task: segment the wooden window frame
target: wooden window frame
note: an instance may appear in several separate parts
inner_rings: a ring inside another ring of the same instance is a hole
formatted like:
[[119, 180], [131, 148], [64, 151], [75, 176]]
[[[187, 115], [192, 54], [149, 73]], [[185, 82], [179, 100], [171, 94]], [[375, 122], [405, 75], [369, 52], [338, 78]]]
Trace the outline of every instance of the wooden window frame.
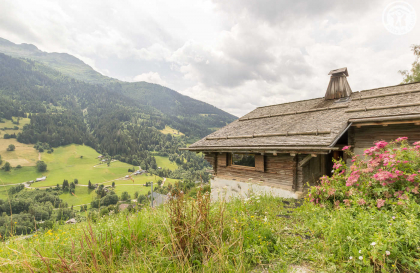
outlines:
[[[254, 167], [238, 165], [234, 165], [233, 162], [233, 155], [234, 153], [227, 153], [227, 166], [225, 167], [230, 168], [244, 170], [250, 171], [261, 172], [265, 172], [265, 159], [264, 155], [261, 155], [263, 158], [263, 170], [258, 170], [256, 166], [257, 164], [257, 157], [261, 156], [258, 154], [252, 153], [253, 154], [249, 153], [249, 154], [254, 156], [255, 158], [255, 162]], [[240, 153], [235, 153], [237, 154], [242, 154]]]

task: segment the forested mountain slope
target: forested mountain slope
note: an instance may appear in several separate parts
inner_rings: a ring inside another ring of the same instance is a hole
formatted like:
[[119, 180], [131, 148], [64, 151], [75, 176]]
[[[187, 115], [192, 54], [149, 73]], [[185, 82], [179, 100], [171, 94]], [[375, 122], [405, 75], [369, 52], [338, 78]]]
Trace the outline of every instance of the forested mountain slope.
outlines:
[[[173, 121], [179, 123], [177, 129], [188, 135], [194, 134], [197, 137], [201, 137], [211, 132], [210, 128], [222, 127], [236, 119], [236, 117], [204, 102], [199, 101], [162, 86], [145, 82], [124, 82], [108, 77], [104, 76], [96, 71], [79, 59], [71, 55], [64, 53], [47, 53], [40, 50], [35, 46], [30, 44], [15, 44], [7, 40], [0, 38], [0, 52], [13, 57], [20, 58], [26, 58], [34, 60], [54, 69], [72, 78], [92, 84], [100, 85], [106, 89], [120, 95], [124, 95], [132, 99], [139, 106], [146, 105], [151, 106], [170, 116]], [[188, 128], [193, 124], [202, 127], [201, 134], [197, 135]]]
[[0, 119], [10, 119], [14, 117], [24, 117], [30, 113], [31, 122], [23, 127], [23, 131], [16, 136], [19, 142], [34, 144], [38, 142], [44, 142], [54, 147], [75, 143], [87, 145], [102, 153], [124, 162], [139, 166], [145, 169], [156, 169], [156, 162], [152, 154], [157, 154], [181, 157], [182, 167], [187, 172], [202, 169], [205, 164], [204, 160], [199, 159], [193, 154], [179, 151], [178, 147], [185, 146], [188, 136], [173, 137], [158, 132], [168, 124], [176, 128], [187, 127], [190, 136], [199, 135], [204, 128], [196, 123], [188, 123], [181, 119], [176, 120], [151, 106], [138, 104], [135, 100], [99, 85], [90, 84], [70, 78], [51, 68], [32, 60], [23, 60], [10, 57], [0, 53]]

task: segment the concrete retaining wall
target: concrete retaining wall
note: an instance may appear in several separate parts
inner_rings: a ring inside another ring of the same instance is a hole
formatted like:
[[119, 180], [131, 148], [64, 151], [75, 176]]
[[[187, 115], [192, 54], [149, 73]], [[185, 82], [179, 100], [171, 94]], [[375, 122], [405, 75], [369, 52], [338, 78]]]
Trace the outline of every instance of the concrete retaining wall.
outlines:
[[303, 197], [303, 192], [294, 192], [278, 188], [274, 188], [267, 186], [258, 185], [258, 183], [251, 182], [247, 183], [231, 180], [221, 179], [216, 177], [211, 180], [211, 187], [212, 191], [211, 194], [212, 200], [216, 200], [219, 198], [224, 197], [228, 200], [233, 197], [248, 197], [251, 190], [255, 193], [265, 194], [269, 194], [273, 196], [285, 198], [291, 198], [298, 199]]

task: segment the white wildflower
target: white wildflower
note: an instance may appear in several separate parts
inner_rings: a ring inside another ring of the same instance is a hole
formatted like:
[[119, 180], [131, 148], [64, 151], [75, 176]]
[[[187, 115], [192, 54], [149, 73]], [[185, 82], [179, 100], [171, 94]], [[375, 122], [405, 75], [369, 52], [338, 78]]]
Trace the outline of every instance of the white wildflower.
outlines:
[[376, 244], [376, 242], [372, 242], [371, 245], [371, 246], [375, 246]]
[[385, 252], [388, 257], [390, 255], [390, 251], [387, 251]]
[[363, 257], [361, 256], [359, 256], [359, 260], [363, 260]]
[[348, 258], [351, 260], [354, 258], [351, 256]]
[[360, 253], [363, 251], [359, 250], [359, 254]]

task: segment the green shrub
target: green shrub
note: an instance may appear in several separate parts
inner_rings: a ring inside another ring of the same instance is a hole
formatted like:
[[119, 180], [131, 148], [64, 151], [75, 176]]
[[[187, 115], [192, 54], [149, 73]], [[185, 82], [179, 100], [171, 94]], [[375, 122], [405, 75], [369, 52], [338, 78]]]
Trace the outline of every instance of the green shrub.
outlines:
[[347, 150], [351, 147], [343, 147], [352, 158], [353, 166], [347, 167], [343, 160], [334, 161], [334, 172], [332, 177], [323, 177], [320, 185], [311, 188], [308, 197], [312, 204], [306, 207], [306, 222], [317, 237], [322, 238], [322, 244], [316, 245], [319, 251], [329, 253], [331, 263], [338, 265], [346, 272], [416, 272], [420, 266], [419, 258], [420, 254], [420, 213], [419, 176], [420, 164], [419, 141], [410, 146], [406, 137], [402, 137], [392, 142], [379, 141], [372, 147], [366, 150], [363, 157], [355, 155]]
[[419, 190], [420, 178], [419, 172], [420, 168], [420, 142], [414, 143], [414, 146], [410, 145], [405, 137], [400, 137], [396, 141], [389, 143], [382, 141], [378, 142], [372, 147], [366, 150], [363, 157], [354, 154], [348, 151], [349, 147], [342, 148], [352, 157], [353, 165], [348, 168], [342, 159], [334, 162], [334, 172], [332, 177], [325, 177], [321, 178], [321, 186], [316, 186], [311, 188], [309, 196], [311, 202], [323, 205], [347, 206], [377, 207], [379, 209], [386, 209], [393, 205], [403, 206], [411, 202], [420, 202], [420, 196]]

